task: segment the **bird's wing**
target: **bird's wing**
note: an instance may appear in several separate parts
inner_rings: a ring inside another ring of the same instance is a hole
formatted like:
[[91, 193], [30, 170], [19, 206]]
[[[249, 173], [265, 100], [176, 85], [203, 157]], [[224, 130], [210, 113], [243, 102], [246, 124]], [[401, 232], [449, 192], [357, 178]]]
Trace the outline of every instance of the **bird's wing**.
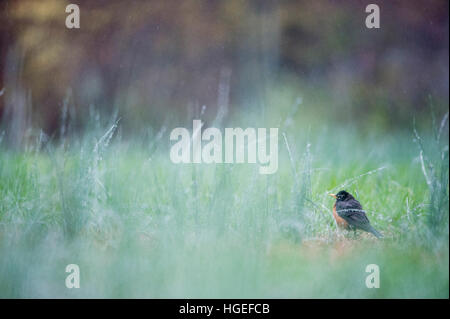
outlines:
[[336, 206], [336, 210], [339, 216], [341, 217], [351, 225], [359, 228], [366, 229], [370, 224], [370, 223], [365, 213], [362, 208], [361, 204], [356, 200], [349, 200], [351, 201], [338, 202]]

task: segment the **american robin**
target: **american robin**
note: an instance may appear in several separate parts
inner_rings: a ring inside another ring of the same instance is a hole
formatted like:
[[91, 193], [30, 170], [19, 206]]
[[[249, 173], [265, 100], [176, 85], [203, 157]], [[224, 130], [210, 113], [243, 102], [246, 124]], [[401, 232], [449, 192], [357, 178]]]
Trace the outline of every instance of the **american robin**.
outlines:
[[353, 230], [360, 229], [373, 234], [378, 238], [384, 237], [370, 225], [370, 222], [365, 213], [360, 203], [349, 193], [343, 190], [335, 194], [328, 194], [336, 199], [336, 201], [333, 207], [333, 215], [339, 227], [349, 230]]

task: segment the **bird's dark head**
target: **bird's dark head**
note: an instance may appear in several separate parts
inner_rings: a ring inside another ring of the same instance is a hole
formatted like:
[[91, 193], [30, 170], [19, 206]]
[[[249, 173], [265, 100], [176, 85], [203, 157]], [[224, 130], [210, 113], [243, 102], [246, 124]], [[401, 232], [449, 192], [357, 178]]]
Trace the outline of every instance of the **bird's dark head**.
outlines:
[[336, 194], [328, 194], [331, 196], [335, 198], [336, 198], [337, 201], [344, 201], [349, 200], [355, 198], [352, 195], [344, 190], [343, 190], [341, 191], [340, 191]]

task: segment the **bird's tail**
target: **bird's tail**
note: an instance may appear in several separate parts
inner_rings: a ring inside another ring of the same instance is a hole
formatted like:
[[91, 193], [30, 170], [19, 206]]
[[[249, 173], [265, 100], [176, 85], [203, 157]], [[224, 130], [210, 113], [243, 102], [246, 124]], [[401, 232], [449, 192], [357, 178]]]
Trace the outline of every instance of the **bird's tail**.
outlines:
[[383, 235], [371, 226], [370, 227], [369, 231], [375, 236], [380, 239], [381, 238], [383, 238]]

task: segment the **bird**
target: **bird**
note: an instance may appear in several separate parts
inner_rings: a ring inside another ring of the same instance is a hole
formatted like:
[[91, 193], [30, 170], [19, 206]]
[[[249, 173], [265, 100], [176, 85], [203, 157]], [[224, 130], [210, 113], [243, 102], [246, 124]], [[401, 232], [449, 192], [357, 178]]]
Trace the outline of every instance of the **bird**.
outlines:
[[340, 190], [337, 194], [328, 194], [336, 199], [336, 201], [333, 207], [333, 216], [335, 219], [338, 227], [348, 230], [353, 230], [360, 229], [365, 231], [371, 233], [378, 238], [382, 238], [384, 236], [371, 226], [370, 222], [363, 209], [361, 204], [349, 193], [344, 190]]

